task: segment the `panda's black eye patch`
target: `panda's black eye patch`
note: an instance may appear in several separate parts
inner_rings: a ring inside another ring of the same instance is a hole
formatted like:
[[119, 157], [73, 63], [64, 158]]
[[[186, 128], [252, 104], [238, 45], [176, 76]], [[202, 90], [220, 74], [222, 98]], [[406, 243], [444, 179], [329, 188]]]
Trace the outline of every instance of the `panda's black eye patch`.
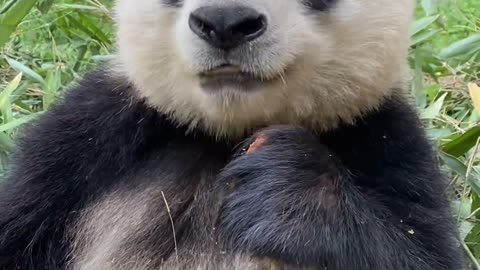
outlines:
[[180, 7], [183, 1], [181, 0], [161, 0], [161, 3], [167, 5], [167, 6], [176, 7]]
[[309, 8], [313, 10], [319, 11], [323, 11], [327, 10], [333, 6], [339, 0], [303, 0], [303, 3]]

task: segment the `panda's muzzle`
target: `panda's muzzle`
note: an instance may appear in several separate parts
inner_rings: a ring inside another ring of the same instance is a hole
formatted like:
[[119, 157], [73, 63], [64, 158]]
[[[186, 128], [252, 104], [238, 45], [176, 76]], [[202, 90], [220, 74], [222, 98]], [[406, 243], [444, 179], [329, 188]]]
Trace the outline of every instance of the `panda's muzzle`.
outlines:
[[189, 21], [189, 26], [192, 31], [211, 46], [226, 51], [228, 51], [246, 43], [253, 41], [264, 34], [267, 28], [267, 20], [265, 15], [261, 14], [251, 7], [239, 6], [219, 7], [213, 6], [206, 6], [197, 9], [190, 14]]

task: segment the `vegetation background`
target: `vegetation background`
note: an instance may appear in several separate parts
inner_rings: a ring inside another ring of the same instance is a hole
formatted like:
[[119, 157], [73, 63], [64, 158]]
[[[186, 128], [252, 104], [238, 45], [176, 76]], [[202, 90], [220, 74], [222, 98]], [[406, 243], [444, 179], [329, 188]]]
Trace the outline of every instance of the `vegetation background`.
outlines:
[[[419, 110], [419, 114], [438, 150], [439, 160], [451, 179], [450, 193], [461, 234], [463, 248], [472, 269], [480, 270], [480, 89], [475, 82], [479, 82], [480, 72], [480, 0], [418, 0], [416, 19], [411, 31], [412, 39], [409, 61], [412, 69], [412, 92]], [[40, 115], [75, 80], [99, 63], [109, 58], [114, 48], [114, 31], [111, 10], [112, 0], [0, 0], [0, 182], [8, 169], [9, 157], [19, 127]]]

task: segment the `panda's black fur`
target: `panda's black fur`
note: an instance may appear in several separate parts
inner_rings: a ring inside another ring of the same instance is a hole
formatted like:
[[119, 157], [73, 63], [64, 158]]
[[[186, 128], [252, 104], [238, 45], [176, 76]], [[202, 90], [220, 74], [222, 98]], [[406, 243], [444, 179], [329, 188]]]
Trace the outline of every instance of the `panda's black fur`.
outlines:
[[[379, 109], [358, 120], [355, 125], [344, 125], [329, 132], [318, 134], [312, 131], [290, 126], [273, 126], [245, 136], [245, 143], [215, 139], [197, 130], [189, 132], [131, 95], [132, 87], [121, 79], [114, 79], [99, 71], [88, 76], [28, 129], [20, 139], [11, 176], [0, 188], [0, 269], [41, 270], [66, 269], [67, 261], [74, 256], [72, 232], [81, 211], [112, 189], [133, 189], [146, 182], [158, 187], [170, 202], [172, 220], [151, 218], [157, 223], [151, 235], [145, 235], [131, 245], [140, 250], [151, 250], [156, 257], [151, 269], [159, 269], [162, 261], [176, 255], [174, 249], [181, 251], [181, 245], [202, 246], [196, 231], [210, 231], [226, 253], [244, 253], [257, 258], [267, 258], [296, 269], [365, 270], [462, 270], [455, 228], [446, 198], [445, 178], [438, 169], [430, 146], [414, 111], [402, 97], [395, 95], [386, 99]], [[244, 151], [258, 135], [267, 138], [266, 145], [247, 155]], [[175, 223], [176, 239], [172, 237], [171, 221]], [[192, 255], [179, 253], [179, 258], [187, 259]], [[158, 211], [166, 211], [163, 204]]]

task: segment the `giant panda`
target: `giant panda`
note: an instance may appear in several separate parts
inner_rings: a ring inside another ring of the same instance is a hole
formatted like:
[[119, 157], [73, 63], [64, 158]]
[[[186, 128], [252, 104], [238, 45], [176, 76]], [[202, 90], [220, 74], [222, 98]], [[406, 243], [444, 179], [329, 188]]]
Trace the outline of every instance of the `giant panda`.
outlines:
[[37, 120], [26, 127], [19, 138], [12, 171], [0, 188], [0, 269], [48, 270], [228, 270], [323, 269], [340, 270], [460, 270], [463, 266], [457, 235], [447, 199], [445, 179], [436, 163], [435, 156], [408, 97], [408, 70], [406, 62], [414, 2], [409, 0], [118, 0], [116, 4], [117, 47], [114, 60], [86, 75]]

